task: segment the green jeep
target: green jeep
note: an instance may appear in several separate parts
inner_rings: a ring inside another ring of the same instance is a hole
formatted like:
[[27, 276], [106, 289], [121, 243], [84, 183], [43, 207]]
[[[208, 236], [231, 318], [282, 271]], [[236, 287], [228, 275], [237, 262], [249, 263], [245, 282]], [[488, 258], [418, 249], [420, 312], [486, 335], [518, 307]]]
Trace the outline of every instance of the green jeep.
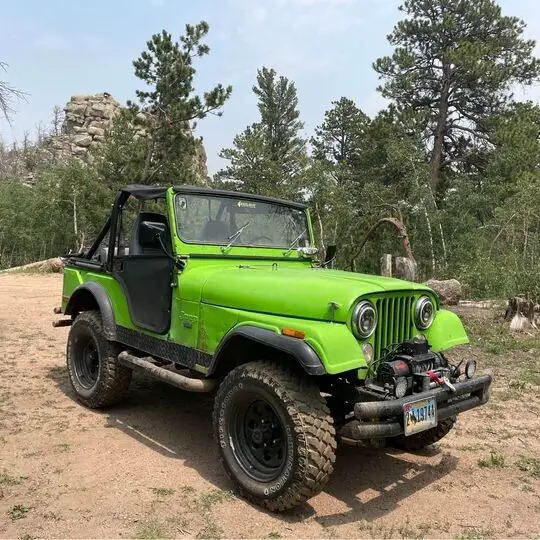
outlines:
[[71, 327], [66, 348], [69, 377], [78, 400], [90, 408], [108, 407], [125, 396], [134, 369], [184, 390], [214, 393], [213, 429], [223, 465], [238, 493], [256, 503], [276, 512], [299, 505], [323, 489], [333, 470], [337, 442], [383, 444], [414, 451], [441, 439], [451, 430], [459, 413], [488, 402], [492, 377], [475, 375], [475, 360], [454, 366], [442, 353], [469, 340], [457, 315], [440, 308], [437, 295], [421, 284], [330, 269], [335, 250], [318, 263], [309, 213], [304, 205], [267, 197], [190, 186], [162, 187], [131, 185], [119, 191], [104, 228], [88, 252], [65, 256], [62, 306], [54, 311], [70, 316], [53, 324]]

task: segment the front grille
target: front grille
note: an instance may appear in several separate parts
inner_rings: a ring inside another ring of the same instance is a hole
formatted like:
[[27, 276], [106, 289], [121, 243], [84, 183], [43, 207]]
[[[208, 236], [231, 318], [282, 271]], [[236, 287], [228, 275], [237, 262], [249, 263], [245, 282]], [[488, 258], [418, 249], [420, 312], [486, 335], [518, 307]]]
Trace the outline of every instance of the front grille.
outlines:
[[415, 297], [408, 295], [400, 295], [402, 296], [384, 297], [373, 299], [378, 313], [378, 322], [374, 337], [374, 358], [378, 360], [385, 349], [409, 339], [413, 337], [414, 328], [412, 322], [412, 312], [415, 301]]

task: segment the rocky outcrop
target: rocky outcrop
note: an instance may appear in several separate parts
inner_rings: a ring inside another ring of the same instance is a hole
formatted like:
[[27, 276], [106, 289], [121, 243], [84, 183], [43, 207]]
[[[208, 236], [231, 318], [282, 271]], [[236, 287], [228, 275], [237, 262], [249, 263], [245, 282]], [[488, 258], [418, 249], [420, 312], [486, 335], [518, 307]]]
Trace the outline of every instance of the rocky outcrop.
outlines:
[[[77, 158], [86, 161], [89, 156], [88, 151], [103, 142], [106, 132], [115, 116], [121, 109], [121, 104], [107, 92], [91, 95], [73, 95], [64, 108], [65, 115], [60, 134], [51, 136], [47, 142], [47, 148], [55, 158], [62, 159]], [[194, 157], [194, 167], [200, 183], [204, 184], [208, 182], [207, 156], [201, 140]], [[146, 120], [145, 113], [139, 113], [138, 117], [143, 127]], [[146, 136], [145, 130], [142, 126], [136, 136]]]
[[65, 158], [75, 157], [80, 158], [85, 158], [89, 149], [103, 141], [106, 130], [121, 107], [119, 102], [114, 99], [109, 93], [105, 92], [93, 95], [73, 95], [64, 108], [65, 115], [60, 134], [51, 137], [48, 144], [56, 157]]

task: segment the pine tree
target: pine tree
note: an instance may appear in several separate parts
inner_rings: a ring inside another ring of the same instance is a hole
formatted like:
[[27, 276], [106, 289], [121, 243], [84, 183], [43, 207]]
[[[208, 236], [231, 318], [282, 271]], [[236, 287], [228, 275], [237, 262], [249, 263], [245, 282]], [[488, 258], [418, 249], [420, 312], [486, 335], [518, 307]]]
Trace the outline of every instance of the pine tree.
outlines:
[[[220, 110], [231, 94], [232, 87], [219, 84], [201, 96], [195, 94], [194, 81], [196, 70], [193, 64], [195, 59], [209, 54], [210, 48], [202, 42], [210, 29], [206, 21], [195, 25], [186, 25], [186, 33], [176, 41], [164, 30], [147, 41], [147, 48], [133, 63], [136, 76], [145, 83], [147, 89], [135, 91], [139, 103], [128, 102], [129, 109], [122, 112], [110, 134], [119, 136], [109, 142], [113, 147], [111, 153], [116, 154], [114, 147], [122, 147], [125, 140], [131, 138], [133, 129], [129, 125], [143, 127], [147, 135], [142, 144], [140, 140], [133, 145], [133, 152], [124, 159], [118, 156], [128, 171], [138, 170], [138, 178], [128, 179], [144, 183], [177, 183], [196, 182], [195, 157], [200, 140], [195, 139], [193, 132], [197, 120], [205, 118], [209, 114], [222, 115]], [[141, 153], [141, 143], [145, 148]]]
[[306, 141], [299, 136], [304, 124], [299, 120], [298, 99], [294, 83], [283, 76], [277, 77], [275, 70], [264, 67], [257, 73], [257, 83], [252, 90], [258, 98], [258, 107], [261, 117], [260, 121], [250, 126], [242, 133], [235, 137], [232, 148], [222, 150], [219, 156], [230, 161], [229, 166], [217, 173], [215, 181], [244, 191], [286, 197], [294, 197], [298, 194], [300, 178], [306, 164]]
[[441, 172], [458, 166], [467, 146], [487, 139], [481, 120], [503, 109], [511, 98], [513, 84], [530, 84], [539, 78], [540, 68], [538, 60], [533, 57], [534, 41], [522, 39], [525, 23], [514, 17], [502, 16], [500, 7], [492, 0], [406, 0], [401, 8], [408, 17], [398, 23], [388, 38], [395, 49], [392, 55], [378, 59], [373, 65], [384, 83], [379, 89], [385, 97], [394, 101], [411, 129], [423, 132], [429, 152], [432, 190], [442, 199], [446, 187], [441, 180]]
[[331, 109], [325, 112], [324, 120], [321, 125], [315, 128], [315, 135], [310, 141], [313, 147], [313, 154], [316, 159], [321, 159], [340, 164], [352, 164], [358, 156], [365, 141], [366, 129], [370, 122], [369, 117], [360, 110], [353, 101], [342, 96], [339, 101], [333, 101]]

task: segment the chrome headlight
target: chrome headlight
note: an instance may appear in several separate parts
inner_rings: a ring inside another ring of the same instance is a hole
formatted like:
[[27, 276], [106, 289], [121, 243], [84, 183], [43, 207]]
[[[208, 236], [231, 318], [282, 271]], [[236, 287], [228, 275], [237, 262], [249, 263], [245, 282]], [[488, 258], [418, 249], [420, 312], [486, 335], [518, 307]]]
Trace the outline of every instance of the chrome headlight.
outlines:
[[431, 299], [426, 296], [422, 296], [417, 302], [415, 308], [415, 323], [418, 329], [425, 330], [430, 327], [433, 321], [435, 314], [435, 307]]
[[375, 308], [371, 302], [367, 301], [360, 301], [353, 310], [352, 323], [352, 329], [355, 336], [359, 339], [366, 339], [370, 337], [375, 330], [377, 323], [377, 313]]

